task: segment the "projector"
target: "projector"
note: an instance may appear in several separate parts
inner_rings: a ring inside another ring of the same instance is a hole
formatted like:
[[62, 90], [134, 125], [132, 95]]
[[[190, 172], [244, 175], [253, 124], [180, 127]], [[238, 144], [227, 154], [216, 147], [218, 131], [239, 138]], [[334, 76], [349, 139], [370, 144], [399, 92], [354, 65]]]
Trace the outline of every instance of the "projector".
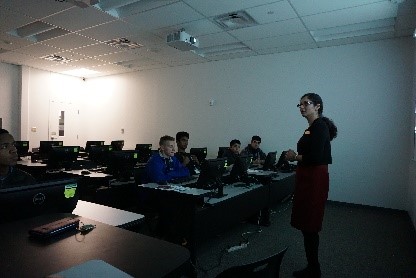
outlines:
[[167, 44], [179, 50], [184, 51], [195, 50], [197, 49], [199, 45], [199, 41], [195, 38], [183, 31], [180, 31], [167, 35]]

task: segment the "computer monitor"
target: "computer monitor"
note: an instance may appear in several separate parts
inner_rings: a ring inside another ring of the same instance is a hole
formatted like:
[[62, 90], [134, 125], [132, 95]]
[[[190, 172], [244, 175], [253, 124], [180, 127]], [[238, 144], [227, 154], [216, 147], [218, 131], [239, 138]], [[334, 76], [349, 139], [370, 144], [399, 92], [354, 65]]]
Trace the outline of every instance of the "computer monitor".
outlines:
[[111, 146], [112, 146], [114, 151], [121, 151], [123, 149], [124, 145], [124, 140], [114, 140], [112, 141], [111, 142]]
[[269, 152], [267, 155], [262, 169], [265, 170], [274, 170], [274, 166], [276, 162], [276, 157], [277, 153], [276, 151], [274, 152]]
[[196, 156], [199, 162], [201, 163], [206, 159], [207, 155], [207, 148], [205, 147], [203, 148], [191, 148], [190, 150], [190, 154]]
[[39, 151], [39, 155], [41, 159], [47, 159], [48, 157], [49, 152], [52, 148], [54, 146], [63, 146], [63, 141], [40, 141]]
[[20, 158], [28, 155], [29, 151], [29, 141], [15, 141], [15, 147], [16, 147], [19, 159], [20, 161]]
[[71, 213], [75, 208], [77, 204], [79, 195], [79, 188], [77, 188], [77, 179], [69, 179], [55, 180], [24, 186], [0, 189], [0, 223], [26, 218], [48, 213]]
[[228, 148], [229, 150], [229, 147], [219, 147], [218, 154], [217, 153], [217, 158], [222, 158], [224, 153]]
[[68, 170], [70, 170], [73, 163], [78, 160], [77, 159], [79, 154], [80, 147], [78, 146], [60, 146], [56, 147], [52, 147], [50, 151], [48, 156], [47, 167], [50, 169], [59, 169], [64, 168]]
[[250, 155], [239, 155], [241, 156], [237, 156], [230, 172], [230, 173], [229, 177], [224, 180], [227, 180], [227, 183], [244, 182], [249, 182], [248, 175], [247, 170], [248, 172], [249, 167], [252, 162], [252, 156]]
[[226, 170], [227, 166], [227, 158], [218, 158], [216, 159], [207, 159], [201, 163], [201, 172], [198, 178], [196, 187], [201, 189], [218, 190], [210, 197], [220, 197], [224, 196], [223, 192], [223, 188], [224, 184], [223, 184], [221, 179]]
[[89, 152], [91, 148], [91, 146], [100, 146], [104, 145], [104, 141], [87, 141], [86, 144], [85, 148], [85, 152], [89, 153]]
[[121, 180], [130, 180], [131, 177], [134, 177], [134, 173], [135, 167], [139, 161], [139, 151], [133, 150], [123, 150], [121, 151], [113, 151], [110, 153], [108, 165], [107, 169], [108, 173], [114, 176], [114, 178]]
[[110, 157], [110, 153], [113, 151], [113, 147], [110, 145], [91, 145], [88, 155], [89, 160], [90, 160], [102, 166], [107, 166], [109, 162]]
[[136, 146], [135, 150], [139, 151], [139, 162], [141, 163], [145, 163], [148, 161], [152, 154], [152, 144], [136, 144]]

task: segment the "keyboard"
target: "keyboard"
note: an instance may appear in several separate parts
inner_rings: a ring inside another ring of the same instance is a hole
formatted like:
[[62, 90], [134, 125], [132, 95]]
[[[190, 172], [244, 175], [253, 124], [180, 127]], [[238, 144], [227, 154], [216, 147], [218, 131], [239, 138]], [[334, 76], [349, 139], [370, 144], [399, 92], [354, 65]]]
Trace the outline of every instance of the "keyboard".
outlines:
[[193, 181], [197, 181], [195, 180], [198, 179], [192, 176], [186, 176], [188, 177], [183, 177], [170, 180], [169, 183], [174, 184], [180, 184], [189, 182]]

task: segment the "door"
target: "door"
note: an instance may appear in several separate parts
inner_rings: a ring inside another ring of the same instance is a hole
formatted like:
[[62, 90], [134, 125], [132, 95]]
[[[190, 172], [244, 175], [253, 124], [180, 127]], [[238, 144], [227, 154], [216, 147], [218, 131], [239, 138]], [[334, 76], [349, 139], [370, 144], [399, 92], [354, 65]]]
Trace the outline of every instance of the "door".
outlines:
[[78, 132], [79, 114], [78, 109], [74, 103], [61, 101], [51, 100], [49, 107], [49, 124], [48, 128], [49, 140], [63, 141], [63, 144], [69, 146], [78, 146]]

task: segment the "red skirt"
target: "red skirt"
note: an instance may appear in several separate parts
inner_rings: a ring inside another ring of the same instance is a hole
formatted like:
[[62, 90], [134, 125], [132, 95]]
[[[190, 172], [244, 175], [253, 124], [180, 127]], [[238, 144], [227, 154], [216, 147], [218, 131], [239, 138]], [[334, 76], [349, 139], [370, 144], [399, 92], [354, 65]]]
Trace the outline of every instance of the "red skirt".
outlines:
[[325, 204], [328, 197], [329, 185], [328, 165], [320, 165], [318, 166], [298, 166], [296, 172], [296, 178], [291, 219], [291, 225], [295, 228], [307, 232], [321, 232], [324, 213]]

